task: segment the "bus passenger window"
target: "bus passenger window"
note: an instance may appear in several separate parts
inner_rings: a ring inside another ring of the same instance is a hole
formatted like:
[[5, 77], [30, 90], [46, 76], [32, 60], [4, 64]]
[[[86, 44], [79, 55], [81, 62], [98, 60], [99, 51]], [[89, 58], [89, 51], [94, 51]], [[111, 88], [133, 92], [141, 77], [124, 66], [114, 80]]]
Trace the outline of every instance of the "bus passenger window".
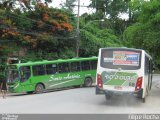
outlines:
[[95, 61], [90, 61], [91, 65], [91, 69], [93, 70], [97, 69], [97, 60], [93, 60]]
[[73, 62], [69, 65], [71, 65], [71, 72], [81, 71], [80, 70], [80, 63], [78, 62]]
[[67, 63], [62, 63], [58, 65], [58, 69], [59, 73], [63, 73], [68, 72], [70, 71], [69, 66], [69, 64]]
[[89, 61], [83, 61], [82, 60], [81, 65], [82, 70], [90, 70], [90, 65]]
[[57, 65], [55, 64], [48, 64], [50, 65], [46, 65], [46, 73], [49, 74], [55, 74], [57, 71]]
[[149, 74], [149, 57], [148, 59], [145, 55], [145, 74]]
[[20, 74], [21, 82], [23, 82], [29, 79], [31, 75], [30, 66], [22, 66], [24, 67], [20, 67]]
[[44, 65], [36, 65], [38, 66], [33, 66], [33, 75], [36, 76], [41, 75], [45, 75], [45, 69]]

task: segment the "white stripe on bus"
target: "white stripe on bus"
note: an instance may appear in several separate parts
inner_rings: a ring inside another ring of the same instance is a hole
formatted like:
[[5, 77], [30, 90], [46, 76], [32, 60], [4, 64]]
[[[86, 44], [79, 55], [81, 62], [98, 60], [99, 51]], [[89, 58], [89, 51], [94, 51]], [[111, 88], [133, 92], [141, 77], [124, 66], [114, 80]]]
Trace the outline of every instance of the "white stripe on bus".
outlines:
[[19, 86], [19, 82], [14, 88], [14, 89], [18, 87]]
[[52, 85], [49, 86], [51, 87], [63, 84], [69, 82], [76, 80], [77, 79], [72, 79], [74, 80], [70, 80], [56, 84]]

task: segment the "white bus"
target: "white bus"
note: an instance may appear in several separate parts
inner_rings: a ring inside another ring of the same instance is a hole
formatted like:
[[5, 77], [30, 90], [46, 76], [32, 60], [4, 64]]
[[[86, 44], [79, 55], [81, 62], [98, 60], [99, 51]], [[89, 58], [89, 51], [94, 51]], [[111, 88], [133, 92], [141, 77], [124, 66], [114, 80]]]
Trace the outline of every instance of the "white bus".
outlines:
[[142, 99], [143, 104], [145, 101], [146, 96], [151, 89], [152, 83], [152, 70], [153, 66], [152, 57], [143, 50], [142, 49], [126, 48], [102, 48], [99, 50], [98, 63], [97, 67], [96, 88], [96, 94], [105, 94], [106, 98], [106, 99], [110, 99], [111, 96], [115, 94], [119, 94], [128, 93], [132, 94], [138, 98]]

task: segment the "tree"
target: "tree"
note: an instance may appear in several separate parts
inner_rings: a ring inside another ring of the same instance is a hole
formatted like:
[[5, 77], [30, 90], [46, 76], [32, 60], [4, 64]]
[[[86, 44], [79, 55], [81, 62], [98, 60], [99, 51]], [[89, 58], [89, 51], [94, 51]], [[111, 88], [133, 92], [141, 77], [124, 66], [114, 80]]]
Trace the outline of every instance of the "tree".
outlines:
[[136, 48], [140, 48], [144, 49], [150, 53], [154, 57], [156, 65], [160, 65], [159, 48], [160, 50], [160, 31], [160, 1], [158, 0], [152, 0], [150, 1], [146, 1], [140, 2], [138, 7], [137, 8], [137, 3], [133, 2], [133, 4], [136, 4], [134, 9], [137, 17], [137, 22], [133, 25], [127, 28], [125, 32], [124, 31], [125, 40], [126, 40], [128, 45]]
[[[72, 43], [76, 41], [74, 41], [75, 35], [74, 37], [72, 33], [73, 31], [73, 25], [75, 24], [74, 15], [73, 15], [67, 11], [52, 8], [48, 8], [48, 6], [44, 4], [40, 3], [36, 4], [34, 10], [23, 12], [21, 12], [18, 8], [13, 11], [0, 10], [1, 14], [0, 15], [1, 19], [0, 20], [1, 24], [0, 25], [0, 41], [3, 41], [2, 40], [11, 42], [11, 41], [15, 42], [16, 39], [16, 41], [17, 49], [18, 47], [20, 51], [22, 48], [26, 48], [31, 53], [27, 52], [25, 53], [27, 54], [34, 53], [37, 58], [46, 59], [47, 57], [46, 53], [47, 54], [54, 54], [50, 57], [54, 58], [53, 57], [57, 58], [61, 56], [62, 57], [73, 57], [74, 55], [74, 46]], [[64, 51], [69, 51], [66, 53], [62, 52]], [[11, 52], [15, 51], [13, 50], [14, 51], [9, 51]]]
[[73, 11], [74, 5], [74, 3], [78, 0], [66, 0], [66, 5], [65, 5], [67, 8], [68, 9], [71, 11]]
[[104, 16], [103, 17], [103, 18], [108, 17], [115, 21], [119, 16], [120, 13], [126, 13], [128, 9], [129, 5], [128, 7], [128, 2], [130, 1], [126, 0], [91, 0], [91, 5], [89, 6], [93, 6], [91, 7], [96, 8], [96, 12], [102, 12]]
[[111, 20], [110, 22], [107, 18], [105, 21], [91, 21], [87, 22], [85, 19], [81, 18], [80, 31], [80, 37], [81, 35], [80, 44], [80, 56], [86, 57], [87, 56], [97, 56], [99, 48], [108, 47], [116, 47], [123, 46], [123, 44], [120, 40], [115, 34], [115, 33], [111, 28]]

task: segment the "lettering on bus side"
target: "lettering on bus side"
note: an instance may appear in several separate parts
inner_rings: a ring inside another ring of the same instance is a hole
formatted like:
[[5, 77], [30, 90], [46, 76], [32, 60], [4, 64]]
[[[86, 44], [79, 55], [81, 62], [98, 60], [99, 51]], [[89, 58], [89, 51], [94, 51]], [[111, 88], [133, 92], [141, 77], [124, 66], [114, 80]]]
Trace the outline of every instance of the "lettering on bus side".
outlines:
[[67, 74], [67, 76], [59, 77], [55, 77], [55, 75], [53, 75], [49, 78], [51, 78], [50, 81], [54, 81], [65, 80], [74, 79], [78, 79], [82, 77], [78, 74], [75, 74], [71, 75], [69, 74], [71, 73]]

